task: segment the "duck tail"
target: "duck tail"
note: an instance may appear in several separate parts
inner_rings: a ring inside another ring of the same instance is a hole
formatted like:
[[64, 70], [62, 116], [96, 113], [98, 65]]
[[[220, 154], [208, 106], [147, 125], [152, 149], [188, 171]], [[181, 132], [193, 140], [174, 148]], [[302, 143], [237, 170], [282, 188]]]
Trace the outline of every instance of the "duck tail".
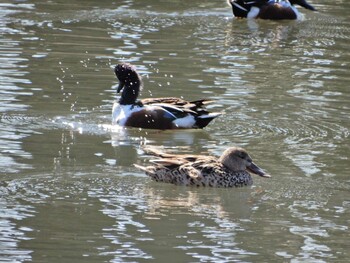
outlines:
[[204, 114], [197, 117], [196, 122], [196, 126], [199, 128], [203, 128], [207, 126], [211, 121], [222, 114], [222, 113], [217, 112], [213, 112], [213, 113]]

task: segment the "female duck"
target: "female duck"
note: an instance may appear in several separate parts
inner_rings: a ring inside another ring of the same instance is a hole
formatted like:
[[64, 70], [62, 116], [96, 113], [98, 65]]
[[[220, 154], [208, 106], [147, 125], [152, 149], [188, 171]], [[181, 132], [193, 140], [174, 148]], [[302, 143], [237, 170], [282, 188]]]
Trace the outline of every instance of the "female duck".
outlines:
[[253, 182], [252, 178], [249, 172], [256, 174], [263, 177], [271, 177], [266, 172], [253, 163], [251, 158], [244, 149], [237, 147], [228, 148], [219, 158], [203, 155], [179, 155], [163, 153], [153, 149], [146, 149], [146, 152], [161, 158], [151, 161], [154, 165], [145, 167], [135, 164], [136, 167], [142, 170], [155, 181], [160, 182], [172, 183], [177, 185], [196, 186], [223, 187], [239, 187], [252, 184]]
[[126, 63], [120, 63], [115, 68], [115, 73], [120, 83], [117, 89], [117, 93], [122, 92], [119, 102], [114, 103], [112, 111], [112, 123], [117, 125], [150, 129], [168, 129], [191, 128], [202, 128], [206, 126], [215, 118], [221, 113], [210, 113], [202, 107], [212, 101], [208, 100], [201, 100], [189, 102], [179, 98], [170, 97], [164, 98], [150, 98], [136, 101], [142, 86], [142, 81], [141, 77], [137, 72], [134, 66]]
[[231, 4], [234, 16], [241, 18], [256, 18], [276, 20], [287, 19], [299, 19], [300, 15], [298, 11], [294, 5], [296, 4], [310, 10], [315, 11], [316, 9], [304, 0], [241, 0], [228, 0], [229, 4]]

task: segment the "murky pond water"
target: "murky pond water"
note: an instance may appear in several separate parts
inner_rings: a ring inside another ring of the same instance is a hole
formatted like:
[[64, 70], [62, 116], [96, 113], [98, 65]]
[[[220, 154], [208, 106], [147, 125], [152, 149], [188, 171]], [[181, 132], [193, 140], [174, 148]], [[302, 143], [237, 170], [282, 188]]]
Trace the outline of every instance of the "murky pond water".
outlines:
[[[350, 93], [349, 89], [350, 37], [349, 2], [340, 0], [331, 2], [320, 0], [311, 2], [320, 12], [301, 11], [304, 15], [303, 20], [282, 22], [235, 20], [225, 1], [114, 1], [6, 1], [0, 4], [0, 262], [143, 262], [148, 261], [165, 262], [345, 262], [349, 259], [350, 188], [349, 171]], [[136, 65], [143, 77], [145, 86], [141, 96], [182, 96], [186, 99], [209, 98], [216, 100], [212, 108], [225, 113], [204, 130], [160, 131], [131, 129], [119, 130], [110, 126], [112, 102], [116, 99], [116, 80], [112, 68], [119, 61], [127, 61]], [[246, 148], [258, 164], [272, 175], [271, 179], [254, 178], [254, 186], [237, 189], [203, 189], [155, 183], [134, 167], [133, 163], [145, 164], [149, 158], [142, 150], [143, 145], [163, 146], [175, 152], [218, 155], [229, 146], [238, 145]]]

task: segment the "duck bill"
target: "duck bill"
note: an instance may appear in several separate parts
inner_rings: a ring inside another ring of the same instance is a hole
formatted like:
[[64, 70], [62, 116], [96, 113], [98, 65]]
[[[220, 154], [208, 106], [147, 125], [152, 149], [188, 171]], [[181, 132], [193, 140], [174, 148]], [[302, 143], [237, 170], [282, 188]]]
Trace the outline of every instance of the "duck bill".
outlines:
[[249, 171], [262, 177], [270, 178], [271, 176], [265, 172], [265, 171], [256, 165], [252, 162], [250, 166], [246, 168], [249, 170], [247, 171]]
[[117, 93], [121, 93], [120, 92], [124, 87], [125, 83], [124, 82], [120, 82], [117, 89]]
[[311, 5], [306, 2], [306, 0], [300, 0], [296, 1], [297, 4], [307, 9], [314, 11], [316, 11], [316, 9]]

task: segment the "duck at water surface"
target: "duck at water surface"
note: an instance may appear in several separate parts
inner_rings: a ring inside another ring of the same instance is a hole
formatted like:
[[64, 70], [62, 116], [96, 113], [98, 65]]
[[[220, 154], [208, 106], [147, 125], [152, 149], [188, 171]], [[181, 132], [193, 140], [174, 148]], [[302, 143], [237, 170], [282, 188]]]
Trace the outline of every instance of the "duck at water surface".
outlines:
[[252, 159], [246, 151], [239, 147], [231, 147], [225, 150], [219, 158], [206, 155], [180, 155], [164, 153], [152, 148], [145, 149], [145, 152], [160, 158], [150, 161], [154, 164], [146, 167], [135, 164], [133, 165], [142, 170], [152, 179], [158, 182], [163, 182], [177, 185], [194, 186], [221, 187], [238, 187], [252, 185], [253, 181], [250, 172], [266, 178], [271, 177], [266, 172], [253, 163]]
[[306, 2], [306, 0], [244, 0], [228, 0], [228, 2], [232, 7], [233, 13], [235, 17], [242, 18], [256, 18], [276, 20], [289, 19], [299, 19], [300, 15], [295, 5], [299, 5], [309, 10], [316, 11], [314, 7]]
[[159, 129], [163, 130], [168, 129], [203, 128], [207, 126], [212, 120], [222, 113], [211, 113], [203, 107], [212, 101], [205, 99], [188, 102], [182, 99], [174, 97], [156, 98], [149, 98], [137, 100], [139, 93], [143, 86], [141, 77], [137, 72], [133, 65], [126, 63], [121, 63], [116, 66], [114, 70], [119, 81], [119, 85], [117, 89], [117, 93], [122, 92], [119, 101], [114, 103], [112, 111], [112, 124], [123, 126], [151, 129]]

